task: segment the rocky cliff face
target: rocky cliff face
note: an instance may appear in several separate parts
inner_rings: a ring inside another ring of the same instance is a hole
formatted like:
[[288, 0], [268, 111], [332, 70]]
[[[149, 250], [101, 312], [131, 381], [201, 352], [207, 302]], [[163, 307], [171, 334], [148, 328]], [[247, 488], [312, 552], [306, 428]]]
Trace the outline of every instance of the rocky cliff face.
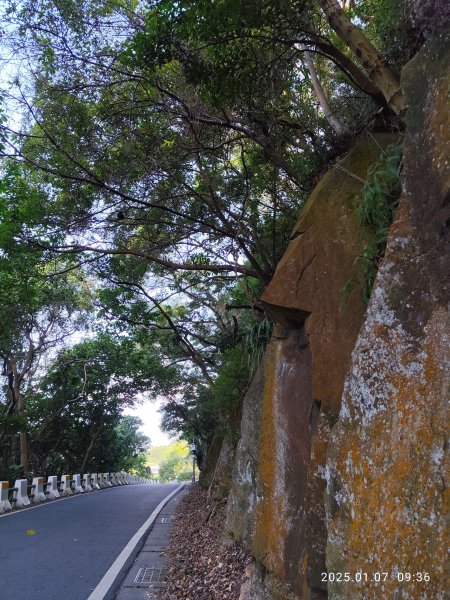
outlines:
[[326, 532], [324, 498], [326, 453], [331, 430], [338, 417], [344, 380], [349, 367], [351, 353], [363, 319], [364, 308], [356, 288], [347, 298], [344, 291], [346, 283], [355, 275], [364, 240], [356, 218], [356, 209], [368, 168], [378, 158], [383, 147], [398, 140], [397, 136], [382, 134], [362, 139], [348, 156], [322, 179], [303, 210], [294, 231], [292, 241], [263, 297], [266, 312], [276, 324], [261, 372], [257, 375], [246, 399], [229, 504], [227, 528], [235, 538], [241, 540], [265, 568], [257, 573], [267, 573], [266, 586], [273, 598], [287, 598], [291, 592], [303, 598], [326, 598], [326, 584], [321, 581], [321, 574], [325, 569]]
[[[407, 125], [404, 153], [404, 188], [396, 221], [391, 230], [385, 257], [377, 278], [365, 322], [357, 341], [344, 391], [340, 417], [331, 437], [327, 470], [328, 570], [335, 572], [366, 572], [369, 580], [362, 586], [354, 581], [330, 583], [329, 595], [334, 599], [365, 598], [440, 599], [445, 597], [446, 542], [444, 516], [448, 510], [448, 484], [444, 467], [446, 447], [446, 421], [449, 386], [449, 325], [447, 307], [450, 269], [449, 252], [449, 196], [448, 139], [449, 123], [447, 98], [449, 78], [450, 53], [448, 45], [430, 40], [402, 73], [402, 85], [408, 102]], [[373, 582], [375, 572], [386, 573], [381, 583]], [[412, 582], [405, 579], [404, 572], [411, 573]]]
[[200, 471], [199, 482], [202, 487], [208, 489], [208, 494], [216, 500], [221, 501], [228, 497], [230, 489], [232, 468], [235, 459], [236, 443], [234, 436], [229, 433], [225, 433], [217, 432], [208, 448], [205, 460]]
[[[364, 242], [354, 214], [368, 167], [378, 158], [381, 149], [396, 139], [385, 134], [361, 140], [354, 150], [322, 179], [301, 214], [288, 249], [262, 299], [275, 327], [265, 358], [246, 398], [228, 505], [226, 531], [245, 545], [257, 560], [248, 570], [248, 580], [242, 590], [241, 600], [336, 599], [444, 599], [446, 559], [443, 516], [448, 508], [448, 483], [444, 472], [446, 407], [449, 388], [448, 278], [450, 274], [448, 238], [450, 229], [448, 147], [448, 91], [450, 52], [443, 40], [429, 40], [403, 73], [402, 82], [408, 105], [404, 160], [404, 189], [367, 313], [355, 290], [343, 303], [343, 287], [354, 275]], [[340, 575], [323, 582], [324, 571]]]

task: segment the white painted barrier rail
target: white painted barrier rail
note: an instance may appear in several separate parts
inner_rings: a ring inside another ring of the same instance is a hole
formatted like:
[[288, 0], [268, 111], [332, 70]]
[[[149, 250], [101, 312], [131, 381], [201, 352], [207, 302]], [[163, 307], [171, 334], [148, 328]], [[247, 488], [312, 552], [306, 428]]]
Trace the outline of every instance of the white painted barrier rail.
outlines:
[[71, 486], [72, 480], [71, 475], [62, 475], [61, 480], [61, 484], [60, 493], [62, 497], [69, 496], [73, 495], [72, 487]]
[[58, 488], [58, 480], [57, 476], [49, 476], [47, 482], [47, 490], [48, 494], [47, 495], [49, 500], [50, 500], [61, 497]]
[[27, 488], [28, 488], [28, 483], [26, 479], [15, 480], [14, 490], [14, 494], [13, 499], [15, 502], [15, 508], [27, 506], [32, 502], [29, 500]]
[[77, 474], [73, 476], [73, 493], [76, 494], [83, 493], [84, 489], [81, 484], [81, 474]]
[[49, 500], [54, 500], [60, 497], [67, 497], [77, 494], [123, 485], [156, 483], [154, 481], [132, 474], [121, 472], [112, 472], [110, 473], [78, 474], [73, 476], [64, 474], [59, 481], [58, 476], [49, 476], [46, 483], [44, 477], [34, 477], [30, 486], [27, 479], [19, 479], [15, 481], [14, 487], [10, 487], [8, 481], [0, 481], [0, 514], [18, 508], [22, 508]]
[[7, 511], [11, 510], [12, 506], [9, 500], [9, 483], [6, 481], [2, 481], [0, 484], [0, 514]]
[[93, 490], [92, 486], [91, 485], [91, 475], [89, 474], [84, 474], [83, 477], [83, 487], [85, 492], [89, 492]]
[[33, 503], [39, 503], [44, 501], [47, 499], [44, 490], [44, 477], [35, 477], [32, 481], [32, 493], [31, 495]]

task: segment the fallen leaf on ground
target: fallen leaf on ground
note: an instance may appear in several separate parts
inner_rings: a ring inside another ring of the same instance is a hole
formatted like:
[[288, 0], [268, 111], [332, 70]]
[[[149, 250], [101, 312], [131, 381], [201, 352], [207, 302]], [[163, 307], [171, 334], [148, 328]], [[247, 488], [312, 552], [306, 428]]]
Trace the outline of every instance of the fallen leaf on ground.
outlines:
[[222, 528], [225, 516], [225, 505], [212, 500], [200, 486], [196, 485], [179, 501], [176, 518], [172, 524], [170, 545], [167, 552], [169, 562], [166, 576], [167, 586], [158, 592], [158, 600], [238, 600], [244, 577], [245, 567], [250, 563], [250, 557], [242, 548], [223, 537]]

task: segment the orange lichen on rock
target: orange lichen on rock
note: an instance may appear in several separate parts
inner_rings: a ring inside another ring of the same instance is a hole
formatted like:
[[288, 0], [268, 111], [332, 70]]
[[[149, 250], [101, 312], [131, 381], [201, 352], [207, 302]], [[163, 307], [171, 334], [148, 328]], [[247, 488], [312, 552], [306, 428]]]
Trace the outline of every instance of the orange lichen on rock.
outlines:
[[[442, 591], [446, 545], [445, 527], [443, 519], [445, 498], [441, 468], [445, 436], [445, 422], [433, 423], [434, 411], [439, 407], [445, 415], [445, 404], [439, 395], [449, 382], [441, 363], [446, 351], [439, 342], [435, 345], [428, 343], [422, 370], [410, 363], [391, 364], [387, 355], [384, 363], [378, 363], [377, 367], [389, 381], [392, 388], [389, 404], [373, 414], [362, 427], [355, 426], [355, 420], [341, 420], [333, 435], [336, 446], [330, 453], [332, 468], [329, 492], [330, 541], [327, 562], [330, 571], [341, 570], [348, 572], [359, 570], [370, 573], [382, 572], [389, 574], [383, 584], [375, 581], [364, 582], [364, 592], [368, 598], [390, 598], [401, 592], [405, 598], [418, 598], [420, 593], [427, 593], [426, 598], [437, 598]], [[356, 597], [363, 588], [355, 582], [333, 586], [332, 597], [341, 598]], [[407, 588], [397, 579], [405, 572], [429, 573], [430, 582], [408, 582]], [[440, 331], [445, 322], [440, 315], [436, 320]], [[363, 423], [364, 415], [360, 414], [359, 421]], [[421, 386], [415, 384], [422, 380]]]
[[274, 412], [274, 405], [272, 399], [275, 393], [276, 363], [276, 349], [273, 344], [269, 352], [270, 360], [266, 357], [265, 387], [262, 403], [262, 413], [260, 429], [258, 476], [260, 498], [257, 502], [256, 509], [256, 520], [259, 525], [257, 534], [254, 539], [252, 548], [254, 555], [270, 569], [277, 573], [281, 579], [284, 575], [282, 559], [283, 549], [280, 544], [283, 526], [280, 522], [279, 516], [282, 511], [279, 506], [281, 499], [277, 498], [272, 502], [267, 502], [263, 499], [271, 497], [271, 492], [276, 489], [277, 466], [275, 458], [276, 452], [276, 416]]
[[[285, 337], [271, 340], [269, 353], [272, 361], [267, 370], [259, 442], [258, 485], [259, 494], [256, 502], [255, 523], [252, 552], [277, 579], [298, 582], [298, 570], [295, 561], [290, 562], [292, 546], [302, 527], [300, 511], [291, 509], [300, 505], [305, 492], [305, 475], [310, 459], [308, 426], [311, 400], [310, 377], [310, 352], [302, 330], [285, 332]], [[295, 370], [300, 364], [300, 373]]]
[[345, 290], [349, 281], [362, 281], [359, 258], [365, 243], [364, 234], [356, 216], [357, 207], [361, 198], [363, 185], [369, 168], [379, 157], [381, 150], [401, 139], [399, 135], [385, 133], [362, 138], [349, 154], [321, 179], [302, 210], [292, 235], [293, 239], [277, 267], [276, 273], [262, 296], [262, 300], [267, 313], [275, 322], [284, 324], [288, 329], [294, 323], [304, 321], [313, 355], [313, 368], [312, 372], [313, 398], [320, 401], [322, 409], [332, 420], [337, 418], [343, 386], [356, 336], [363, 319], [364, 307], [360, 299], [360, 286], [356, 284], [347, 296]]
[[302, 211], [291, 242], [262, 298], [266, 311], [276, 325], [264, 362], [264, 385], [258, 388], [258, 398], [253, 390], [247, 395], [230, 497], [226, 529], [231, 535], [244, 543], [270, 574], [286, 585], [276, 597], [285, 598], [291, 591], [303, 598], [323, 597], [327, 588], [321, 575], [325, 568], [326, 529], [324, 500], [326, 455], [331, 429], [339, 414], [342, 391], [352, 352], [366, 310], [360, 299], [358, 284], [346, 298], [345, 289], [348, 280], [358, 279], [359, 261], [365, 241], [356, 213], [368, 168], [378, 159], [381, 149], [400, 140], [397, 134], [377, 134], [362, 138], [351, 152], [322, 178]]
[[[405, 182], [396, 222], [391, 231], [384, 260], [378, 274], [368, 311], [352, 356], [352, 363], [345, 385], [339, 420], [332, 433], [327, 464], [327, 515], [328, 529], [327, 566], [329, 571], [351, 573], [350, 581], [332, 581], [329, 586], [329, 596], [336, 600], [352, 598], [379, 599], [390, 598], [438, 600], [446, 598], [447, 537], [445, 519], [449, 507], [448, 484], [444, 463], [447, 444], [450, 351], [448, 303], [449, 246], [448, 209], [444, 200], [450, 183], [449, 171], [442, 163], [437, 169], [436, 153], [441, 157], [443, 145], [441, 123], [449, 118], [442, 115], [442, 90], [450, 75], [450, 50], [437, 39], [427, 43], [403, 74], [403, 83], [411, 109], [407, 116], [408, 127], [403, 158]], [[368, 574], [361, 582], [356, 581], [354, 574], [361, 571]]]

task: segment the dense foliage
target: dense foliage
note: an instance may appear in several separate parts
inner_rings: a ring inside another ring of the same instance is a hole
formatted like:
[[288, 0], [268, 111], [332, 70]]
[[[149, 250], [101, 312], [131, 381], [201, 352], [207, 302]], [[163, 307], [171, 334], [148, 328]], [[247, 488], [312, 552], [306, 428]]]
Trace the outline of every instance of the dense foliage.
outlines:
[[[298, 212], [321, 173], [376, 121], [377, 127], [400, 128], [405, 107], [398, 80], [399, 69], [414, 51], [418, 40], [403, 1], [362, 2], [266, 0], [118, 1], [5, 0], [2, 4], [4, 81], [0, 125], [1, 176], [0, 191], [0, 350], [4, 380], [0, 406], [1, 477], [34, 470], [142, 468], [139, 456], [146, 443], [122, 411], [142, 394], [165, 397], [164, 428], [198, 442], [200, 454], [218, 428], [237, 433], [243, 397], [272, 331], [258, 300], [285, 249]], [[371, 251], [375, 268], [384, 248], [381, 237]]]

